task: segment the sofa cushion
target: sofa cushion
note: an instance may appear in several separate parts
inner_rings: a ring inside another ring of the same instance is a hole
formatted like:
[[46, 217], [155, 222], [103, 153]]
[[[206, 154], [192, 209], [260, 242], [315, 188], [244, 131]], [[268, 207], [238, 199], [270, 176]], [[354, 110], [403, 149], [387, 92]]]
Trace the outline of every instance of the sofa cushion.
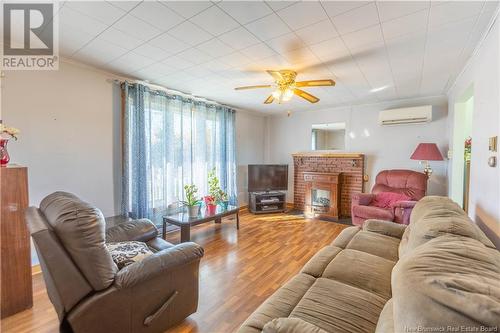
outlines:
[[406, 229], [406, 225], [382, 220], [370, 219], [365, 221], [363, 225], [363, 230], [377, 233], [401, 239], [403, 234]]
[[488, 247], [494, 248], [493, 244], [484, 234], [476, 224], [472, 222], [462, 209], [449, 198], [432, 196], [424, 198], [418, 202], [413, 210], [410, 221], [410, 230], [407, 231], [400, 249], [401, 255], [409, 252], [432, 239], [443, 235], [450, 234], [467, 237], [478, 240]]
[[352, 239], [361, 229], [360, 227], [356, 226], [352, 226], [344, 229], [341, 232], [332, 242], [331, 245], [337, 247], [344, 249]]
[[45, 216], [48, 222], [52, 227], [66, 250], [85, 277], [95, 290], [101, 290], [107, 288], [113, 281], [118, 269], [113, 260], [105, 245], [105, 222], [101, 211], [90, 204], [81, 200], [73, 194], [62, 192], [56, 192], [45, 197], [40, 204], [40, 210]]
[[341, 252], [332, 260], [323, 273], [322, 277], [332, 279], [376, 294], [387, 299], [391, 298], [391, 272], [395, 263], [392, 261], [368, 253], [350, 249], [346, 249]]
[[318, 278], [293, 310], [289, 317], [295, 318], [299, 318], [328, 332], [374, 332], [379, 315], [386, 301], [386, 299], [375, 294], [337, 281], [324, 278]]
[[375, 333], [395, 333], [394, 328], [393, 304], [393, 300], [391, 298], [385, 305], [381, 313], [378, 321], [377, 324]]
[[387, 259], [394, 261], [398, 261], [398, 253], [399, 239], [392, 237], [372, 232], [366, 231], [361, 231], [356, 234], [348, 244], [346, 248], [360, 251], [368, 253]]
[[327, 332], [316, 326], [298, 318], [276, 318], [265, 325], [262, 331], [264, 333], [318, 333], [327, 333]]
[[123, 242], [119, 242], [107, 243], [106, 246], [118, 268], [121, 269], [126, 266], [142, 260], [148, 256], [152, 255], [153, 253], [148, 247], [145, 243], [136, 241], [127, 241]]
[[381, 208], [373, 206], [367, 206], [357, 205], [352, 207], [352, 213], [357, 217], [368, 219], [378, 219], [392, 221], [394, 218], [394, 214], [391, 209]]
[[311, 275], [315, 277], [320, 277], [323, 273], [325, 269], [335, 257], [338, 253], [342, 251], [342, 249], [338, 247], [332, 246], [326, 246], [315, 254], [306, 264], [300, 272]]
[[371, 204], [373, 206], [381, 208], [391, 208], [397, 203], [401, 201], [407, 201], [411, 200], [411, 197], [401, 193], [387, 192], [380, 192], [376, 194], [375, 193], [375, 198]]
[[500, 312], [500, 254], [497, 250], [489, 248], [480, 242], [471, 238], [448, 234], [431, 240], [408, 253], [397, 263], [393, 270], [392, 279], [395, 327], [395, 332], [402, 332], [408, 329], [412, 330], [418, 327], [444, 327], [448, 326], [473, 328], [469, 332], [479, 331], [480, 327], [491, 327], [499, 324]]
[[265, 324], [276, 318], [284, 317], [288, 317], [294, 308], [315, 281], [315, 278], [307, 274], [299, 274], [295, 276], [273, 294], [262, 304], [255, 311], [243, 324], [242, 327], [244, 328], [248, 327], [262, 330]]

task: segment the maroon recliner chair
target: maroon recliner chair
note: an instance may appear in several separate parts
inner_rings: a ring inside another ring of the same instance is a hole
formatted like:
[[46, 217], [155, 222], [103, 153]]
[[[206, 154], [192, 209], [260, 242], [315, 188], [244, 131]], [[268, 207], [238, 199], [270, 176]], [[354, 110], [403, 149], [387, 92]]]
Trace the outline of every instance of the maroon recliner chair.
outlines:
[[[417, 201], [424, 197], [427, 189], [427, 182], [428, 178], [424, 173], [408, 170], [384, 170], [377, 175], [371, 194], [363, 193], [357, 193], [352, 196], [351, 211], [352, 223], [355, 225], [362, 225], [366, 219], [379, 219], [404, 224], [409, 224], [409, 218], [412, 210]], [[383, 192], [390, 192], [404, 195], [411, 200], [399, 201], [389, 207], [383, 208], [375, 206], [376, 193], [377, 194]]]

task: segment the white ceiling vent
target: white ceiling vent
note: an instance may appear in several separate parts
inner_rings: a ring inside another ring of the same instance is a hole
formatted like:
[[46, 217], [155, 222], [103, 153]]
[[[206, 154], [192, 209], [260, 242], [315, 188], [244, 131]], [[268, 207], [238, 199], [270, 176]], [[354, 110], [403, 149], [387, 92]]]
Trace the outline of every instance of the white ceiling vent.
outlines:
[[386, 110], [379, 112], [379, 124], [384, 126], [387, 125], [414, 124], [426, 123], [432, 121], [432, 106], [430, 105], [423, 106], [404, 108]]

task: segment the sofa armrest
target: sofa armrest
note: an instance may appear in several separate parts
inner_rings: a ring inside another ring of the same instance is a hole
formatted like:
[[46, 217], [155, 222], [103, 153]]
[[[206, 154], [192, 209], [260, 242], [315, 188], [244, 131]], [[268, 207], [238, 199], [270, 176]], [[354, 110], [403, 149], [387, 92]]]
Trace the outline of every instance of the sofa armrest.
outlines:
[[375, 196], [374, 194], [364, 193], [354, 193], [352, 196], [352, 205], [358, 205], [367, 206], [374, 200]]
[[417, 201], [399, 201], [393, 205], [394, 208], [409, 209], [414, 209], [412, 208], [416, 205]]
[[125, 267], [118, 272], [115, 278], [115, 285], [118, 289], [129, 288], [148, 280], [158, 275], [167, 273], [171, 270], [191, 262], [199, 260], [203, 257], [204, 251], [202, 247], [195, 243], [191, 242], [187, 242], [175, 246], [155, 253], [143, 259], [142, 261], [134, 263]]
[[122, 223], [107, 229], [106, 232], [106, 243], [114, 242], [133, 241], [137, 241], [146, 242], [157, 237], [158, 235], [158, 231], [156, 227], [150, 220], [146, 219], [139, 219]]
[[363, 226], [363, 230], [377, 233], [397, 238], [401, 238], [406, 228], [406, 225], [396, 223], [388, 221], [379, 220], [373, 219], [369, 219], [364, 222]]

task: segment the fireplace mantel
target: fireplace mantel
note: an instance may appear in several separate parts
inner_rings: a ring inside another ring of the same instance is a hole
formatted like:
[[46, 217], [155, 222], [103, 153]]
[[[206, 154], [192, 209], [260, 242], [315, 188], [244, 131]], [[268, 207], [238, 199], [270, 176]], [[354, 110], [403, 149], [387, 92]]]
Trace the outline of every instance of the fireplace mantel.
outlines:
[[349, 158], [363, 158], [364, 154], [359, 153], [337, 152], [331, 152], [325, 151], [327, 152], [301, 152], [293, 153], [292, 156], [295, 157], [318, 157]]

